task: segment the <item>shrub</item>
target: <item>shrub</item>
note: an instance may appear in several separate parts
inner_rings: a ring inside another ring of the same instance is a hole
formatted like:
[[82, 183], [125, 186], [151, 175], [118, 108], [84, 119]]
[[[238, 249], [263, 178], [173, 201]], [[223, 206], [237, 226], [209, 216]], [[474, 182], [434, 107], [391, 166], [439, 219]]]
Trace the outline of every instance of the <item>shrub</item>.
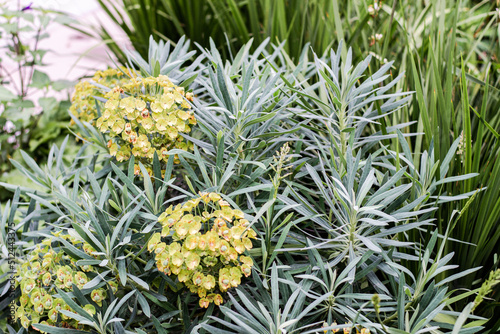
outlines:
[[[500, 107], [498, 61], [498, 1], [429, 1], [412, 3], [387, 1], [287, 0], [213, 0], [202, 2], [181, 0], [101, 0], [100, 4], [127, 35], [135, 49], [145, 56], [147, 52], [146, 37], [152, 34], [159, 40], [175, 40], [184, 35], [199, 45], [201, 50], [218, 48], [220, 59], [238, 62], [237, 51], [250, 40], [255, 41], [248, 48], [257, 54], [274, 51], [272, 44], [263, 42], [281, 43], [283, 52], [276, 59], [283, 65], [289, 65], [295, 79], [302, 80], [312, 73], [308, 86], [318, 83], [321, 77], [319, 73], [307, 66], [301, 66], [299, 60], [313, 55], [312, 49], [319, 55], [330, 52], [330, 48], [343, 40], [352, 46], [353, 63], [358, 63], [369, 55], [373, 56], [370, 72], [389, 63], [387, 59], [396, 61], [391, 65], [392, 73], [406, 73], [393, 90], [414, 91], [415, 95], [401, 108], [371, 124], [371, 133], [391, 133], [386, 129], [406, 124], [401, 131], [406, 134], [424, 133], [411, 139], [409, 144], [416, 156], [414, 164], [418, 170], [421, 153], [433, 150], [436, 161], [443, 161], [455, 140], [461, 137], [464, 144], [461, 156], [451, 160], [449, 173], [455, 175], [475, 172], [482, 174], [458, 186], [451, 183], [444, 185], [446, 194], [454, 196], [483, 189], [476, 197], [477, 214], [466, 213], [450, 232], [451, 237], [468, 243], [449, 243], [447, 247], [457, 255], [454, 261], [463, 268], [483, 268], [463, 278], [456, 284], [469, 287], [488, 276], [488, 272], [497, 267], [497, 245], [500, 240], [500, 209], [491, 210], [500, 207], [500, 149], [498, 145], [500, 121], [496, 114]], [[443, 218], [436, 224], [443, 235], [454, 211], [462, 209], [465, 201], [444, 203], [438, 214]], [[430, 234], [415, 230], [411, 232], [411, 240], [428, 240]], [[127, 59], [116, 44], [110, 43], [111, 49], [124, 63]], [[104, 27], [100, 27], [99, 34], [107, 43], [112, 39]], [[385, 141], [395, 152], [397, 143]], [[330, 104], [320, 96], [314, 96], [323, 103]], [[494, 310], [487, 310], [487, 315], [494, 315]]]
[[[161, 162], [159, 154], [131, 156], [127, 162], [98, 153], [67, 167], [62, 159], [64, 149], [54, 148], [45, 172], [24, 153], [26, 168], [16, 164], [41, 190], [4, 185], [15, 191], [13, 208], [2, 215], [2, 222], [20, 221], [13, 230], [21, 251], [28, 253], [45, 237], [63, 253], [59, 269], [77, 279], [70, 292], [64, 290], [70, 284], [54, 278], [57, 295], [70, 309], [60, 311], [74, 327], [77, 323], [92, 333], [163, 333], [167, 331], [194, 333], [323, 333], [363, 331], [373, 333], [413, 333], [430, 331], [481, 332], [487, 319], [473, 315], [475, 293], [482, 299], [498, 281], [495, 274], [481, 290], [459, 291], [451, 289], [453, 282], [478, 269], [453, 272], [452, 254], [446, 252], [449, 233], [440, 234], [434, 226], [436, 213], [443, 202], [465, 200], [466, 204], [448, 223], [451, 228], [469, 209], [475, 195], [445, 196], [440, 190], [442, 184], [463, 184], [477, 174], [447, 175], [460, 140], [456, 140], [440, 162], [432, 146], [420, 156], [418, 169], [407, 137], [401, 131], [408, 123], [374, 131], [377, 122], [405, 105], [408, 93], [392, 92], [402, 75], [384, 85], [391, 63], [368, 76], [370, 57], [353, 67], [350, 51], [337, 50], [290, 68], [279, 47], [264, 61], [244, 47], [233, 62], [222, 63], [217, 50], [206, 51], [206, 61], [198, 63], [199, 71], [178, 69], [172, 76], [186, 79], [175, 84], [166, 80], [161, 70], [177, 66], [167, 47], [153, 44], [148, 62], [135, 56], [133, 64], [140, 64], [140, 76], [104, 94], [104, 110], [95, 125], [73, 118], [83, 137], [105, 150], [109, 137], [122, 143], [126, 120], [141, 130], [145, 119], [153, 118], [158, 100], [164, 116], [179, 115], [178, 106], [190, 106], [197, 123], [189, 132], [176, 134], [193, 143], [192, 151], [171, 149]], [[58, 334], [67, 330], [47, 324], [34, 324], [35, 329]], [[163, 96], [169, 95], [179, 97], [174, 110], [161, 106]], [[411, 232], [430, 231], [429, 240], [411, 240]], [[91, 266], [85, 285], [79, 287], [80, 268]], [[192, 102], [175, 86], [195, 91]], [[24, 198], [30, 201], [16, 218], [16, 210]], [[21, 290], [8, 298], [20, 306]], [[464, 308], [458, 307], [456, 302], [468, 302]], [[116, 131], [113, 126], [122, 119]]]

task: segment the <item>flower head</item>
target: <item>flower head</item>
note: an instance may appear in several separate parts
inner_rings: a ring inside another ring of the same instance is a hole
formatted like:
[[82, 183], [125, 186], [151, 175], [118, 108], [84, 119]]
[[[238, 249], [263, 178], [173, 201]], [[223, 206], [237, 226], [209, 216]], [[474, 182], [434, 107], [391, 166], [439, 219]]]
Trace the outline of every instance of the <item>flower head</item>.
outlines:
[[30, 4], [22, 8], [21, 11], [27, 11], [32, 9], [33, 2], [30, 3]]

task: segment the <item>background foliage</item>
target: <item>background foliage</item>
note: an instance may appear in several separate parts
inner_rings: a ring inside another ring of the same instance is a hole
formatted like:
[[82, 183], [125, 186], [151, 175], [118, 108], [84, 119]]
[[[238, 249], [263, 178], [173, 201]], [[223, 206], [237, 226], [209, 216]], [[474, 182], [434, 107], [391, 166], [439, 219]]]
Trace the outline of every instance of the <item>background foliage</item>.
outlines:
[[[0, 11], [0, 37], [2, 42], [0, 64], [0, 106], [1, 110], [0, 119], [0, 172], [2, 180], [22, 181], [15, 172], [9, 173], [13, 167], [8, 160], [14, 156], [19, 157], [19, 149], [29, 152], [34, 159], [44, 161], [53, 142], [61, 142], [68, 133], [67, 126], [69, 119], [67, 111], [70, 105], [68, 88], [74, 84], [66, 80], [51, 81], [50, 75], [43, 71], [46, 55], [50, 50], [40, 48], [40, 42], [48, 38], [47, 29], [51, 24], [66, 24], [69, 18], [63, 14], [46, 11], [29, 7], [12, 10], [5, 4], [1, 4]], [[8, 195], [1, 188], [0, 198], [5, 199]], [[64, 97], [56, 99], [57, 92]]]

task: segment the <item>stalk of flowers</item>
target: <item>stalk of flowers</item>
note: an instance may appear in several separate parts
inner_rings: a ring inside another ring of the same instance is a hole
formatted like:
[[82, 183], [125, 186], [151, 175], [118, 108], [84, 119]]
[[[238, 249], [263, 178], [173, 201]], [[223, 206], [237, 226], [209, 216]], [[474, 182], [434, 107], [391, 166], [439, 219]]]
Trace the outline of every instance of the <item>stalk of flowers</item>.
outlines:
[[[60, 251], [56, 252], [51, 246], [52, 241], [49, 237], [27, 255], [27, 261], [20, 266], [16, 273], [16, 280], [20, 287], [21, 293], [15, 314], [16, 319], [20, 320], [22, 326], [27, 329], [34, 324], [42, 324], [65, 328], [84, 328], [77, 321], [70, 318], [60, 311], [64, 310], [74, 312], [62, 299], [55, 296], [57, 294], [56, 287], [65, 292], [73, 292], [73, 283], [81, 290], [90, 279], [86, 273], [94, 271], [90, 265], [78, 266], [74, 260]], [[100, 307], [106, 295], [106, 291], [100, 288], [91, 291], [91, 299]], [[63, 235], [59, 231], [53, 235], [66, 239], [76, 245], [81, 242], [68, 235]], [[95, 314], [96, 310], [94, 305], [88, 304], [82, 308], [90, 314]], [[119, 286], [114, 282], [108, 282], [115, 292]], [[90, 251], [87, 247], [86, 252]]]
[[223, 301], [221, 294], [231, 288], [239, 286], [243, 275], [247, 277], [251, 275], [252, 259], [242, 254], [253, 247], [251, 239], [256, 239], [256, 232], [249, 227], [249, 222], [245, 219], [242, 211], [234, 209], [216, 193], [200, 193], [200, 196], [174, 208], [170, 206], [158, 219], [163, 227], [161, 233], [155, 233], [148, 242], [148, 251], [154, 253], [158, 270], [168, 275], [174, 274], [193, 293], [197, 293], [200, 298], [199, 305], [206, 308], [212, 302], [219, 306]]
[[[128, 160], [133, 154], [137, 162], [141, 162], [146, 166], [151, 166], [155, 152], [160, 160], [166, 163], [170, 154], [168, 152], [173, 149], [188, 150], [193, 148], [192, 143], [186, 142], [180, 133], [190, 133], [192, 125], [197, 123], [188, 101], [193, 99], [193, 93], [185, 93], [184, 88], [175, 85], [165, 76], [161, 75], [157, 77], [149, 77], [145, 78], [135, 77], [116, 87], [105, 95], [106, 101], [102, 115], [97, 119], [96, 126], [100, 131], [109, 135], [110, 139], [108, 143], [109, 152], [120, 162]], [[135, 164], [135, 171], [137, 176], [140, 172], [139, 164]], [[180, 163], [177, 154], [174, 163]], [[151, 167], [147, 170], [151, 172]]]
[[[93, 124], [98, 115], [97, 112], [95, 97], [104, 97], [101, 91], [97, 86], [92, 83], [93, 82], [111, 89], [124, 83], [129, 80], [130, 73], [127, 68], [123, 67], [119, 69], [109, 69], [102, 71], [97, 71], [91, 79], [92, 82], [84, 80], [79, 82], [75, 87], [75, 91], [71, 100], [72, 104], [70, 108], [70, 112], [82, 121], [88, 122]], [[71, 120], [71, 125], [73, 125], [75, 121]]]

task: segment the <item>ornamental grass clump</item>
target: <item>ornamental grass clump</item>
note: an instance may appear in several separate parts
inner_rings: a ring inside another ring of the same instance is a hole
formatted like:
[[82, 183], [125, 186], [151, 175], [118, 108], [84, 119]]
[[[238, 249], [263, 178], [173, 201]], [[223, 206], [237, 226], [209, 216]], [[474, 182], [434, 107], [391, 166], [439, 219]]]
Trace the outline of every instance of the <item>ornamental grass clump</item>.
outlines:
[[175, 274], [184, 285], [200, 297], [199, 303], [201, 307], [208, 307], [212, 302], [219, 306], [224, 300], [218, 292], [224, 292], [241, 284], [242, 276], [250, 276], [253, 262], [250, 257], [242, 255], [245, 251], [252, 248], [252, 239], [256, 239], [256, 232], [249, 227], [249, 222], [245, 219], [242, 211], [234, 209], [216, 193], [200, 193], [200, 196], [174, 208], [170, 207], [158, 218], [163, 227], [161, 233], [155, 233], [148, 242], [148, 250], [154, 254], [158, 270], [168, 275]]
[[[64, 300], [57, 296], [58, 291], [72, 292], [75, 286], [82, 289], [90, 280], [86, 273], [94, 270], [90, 265], [78, 266], [75, 261], [63, 253], [51, 247], [51, 239], [45, 239], [43, 243], [39, 245], [27, 255], [27, 260], [17, 272], [17, 281], [20, 287], [21, 293], [15, 314], [16, 319], [19, 319], [22, 326], [27, 329], [34, 324], [43, 324], [57, 327], [72, 328], [84, 328], [79, 322], [69, 317], [61, 311], [74, 312]], [[107, 293], [104, 289], [100, 288], [91, 291], [91, 299], [100, 306]], [[85, 311], [91, 315], [96, 313], [95, 306], [91, 304], [81, 305]], [[60, 237], [68, 240], [75, 245], [80, 242], [70, 236], [55, 234]], [[112, 288], [118, 288], [113, 283]]]
[[[193, 93], [185, 93], [183, 87], [176, 86], [165, 76], [161, 75], [157, 77], [150, 77], [144, 78], [138, 77], [132, 78], [125, 83], [114, 88], [105, 95], [106, 101], [102, 115], [97, 119], [96, 126], [102, 132], [108, 134], [110, 138], [107, 144], [110, 154], [116, 158], [119, 162], [128, 160], [133, 155], [138, 162], [142, 162], [146, 166], [151, 166], [155, 152], [161, 161], [168, 162], [169, 151], [173, 149], [187, 150], [192, 149], [192, 144], [186, 141], [179, 133], [190, 133], [192, 125], [196, 124], [196, 120], [188, 102], [193, 100]], [[135, 174], [140, 174], [139, 164], [135, 164]], [[174, 162], [180, 162], [176, 154]]]

